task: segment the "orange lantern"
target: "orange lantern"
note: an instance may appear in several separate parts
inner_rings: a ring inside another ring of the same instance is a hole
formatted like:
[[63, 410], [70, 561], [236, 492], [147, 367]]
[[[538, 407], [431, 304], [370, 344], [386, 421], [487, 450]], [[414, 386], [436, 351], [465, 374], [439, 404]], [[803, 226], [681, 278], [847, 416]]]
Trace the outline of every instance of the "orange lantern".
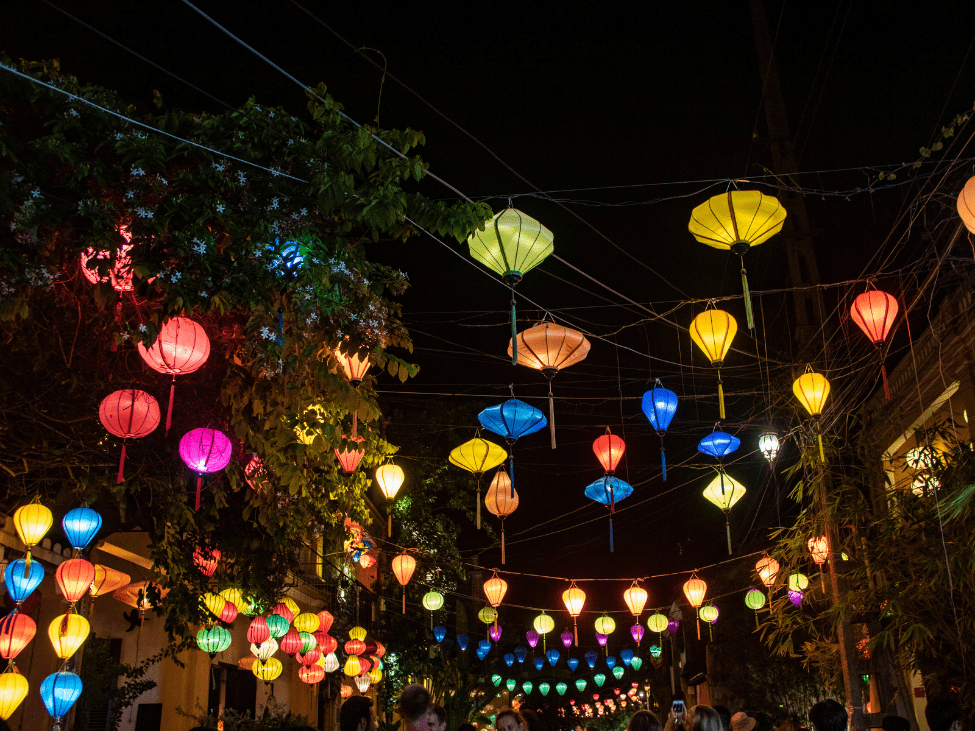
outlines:
[[807, 546], [812, 556], [813, 560], [821, 570], [828, 557], [828, 542], [826, 536], [814, 536], [807, 541]]
[[163, 325], [154, 344], [148, 350], [141, 342], [137, 346], [138, 352], [149, 367], [158, 372], [172, 376], [166, 423], [166, 434], [171, 427], [172, 409], [173, 405], [176, 375], [192, 373], [199, 369], [208, 359], [210, 351], [210, 342], [202, 326], [187, 317], [174, 317]]
[[315, 664], [305, 665], [299, 668], [299, 676], [302, 682], [311, 685], [317, 684], [323, 680], [325, 675], [325, 669]]
[[17, 610], [0, 620], [0, 657], [9, 660], [14, 659], [30, 642], [36, 634], [36, 623], [27, 615]]
[[692, 341], [703, 351], [713, 365], [717, 368], [718, 379], [719, 413], [720, 419], [725, 420], [725, 410], [722, 383], [720, 369], [726, 356], [730, 349], [732, 341], [737, 331], [737, 323], [734, 317], [728, 313], [717, 309], [709, 308], [695, 317], [689, 329]]
[[[886, 339], [892, 327], [897, 315], [899, 307], [896, 299], [889, 294], [878, 290], [873, 290], [861, 294], [856, 297], [851, 308], [851, 317], [874, 345], [879, 347]], [[881, 369], [884, 391], [886, 400], [890, 400], [890, 393], [887, 375], [883, 355], [881, 350]]]
[[403, 614], [405, 614], [406, 601], [405, 598], [405, 588], [412, 576], [416, 567], [416, 561], [412, 556], [407, 553], [403, 553], [394, 557], [391, 562], [394, 575], [403, 588]]
[[97, 564], [94, 564], [94, 578], [91, 584], [90, 595], [94, 598], [111, 592], [130, 583], [131, 579], [129, 575], [117, 570]]
[[377, 562], [374, 556], [370, 554], [366, 553], [362, 553], [360, 557], [358, 562], [361, 569], [366, 570], [374, 566]]
[[67, 560], [60, 564], [56, 570], [55, 577], [57, 585], [65, 599], [71, 605], [75, 604], [90, 588], [95, 577], [94, 565], [85, 559], [76, 558]]
[[774, 584], [780, 567], [779, 562], [765, 554], [756, 564], [756, 568], [761, 580], [766, 587], [770, 589]]
[[[697, 577], [696, 572], [692, 572], [692, 576], [683, 586], [683, 591], [691, 606], [696, 609], [700, 608], [703, 603], [707, 587], [706, 583]], [[697, 625], [698, 638], [700, 641], [700, 622], [698, 616]]]
[[246, 671], [252, 671], [254, 664], [259, 659], [253, 655], [248, 655], [241, 658], [238, 662], [238, 666]]
[[387, 535], [391, 537], [392, 533], [391, 513], [390, 509], [392, 501], [405, 480], [405, 475], [402, 468], [389, 462], [376, 469], [376, 481], [387, 501], [387, 510], [388, 524]]
[[574, 580], [572, 581], [569, 588], [562, 595], [563, 601], [574, 623], [574, 638], [575, 646], [578, 646], [577, 618], [581, 613], [585, 602], [586, 596], [585, 592], [577, 587]]
[[362, 640], [352, 639], [345, 643], [344, 650], [348, 655], [362, 655], [366, 650], [366, 644]]
[[643, 610], [648, 600], [648, 592], [637, 584], [635, 579], [633, 583], [624, 593], [624, 600], [631, 612], [639, 623], [639, 616]]
[[326, 610], [321, 610], [317, 615], [319, 619], [319, 630], [321, 631], [328, 632], [332, 625], [334, 618], [332, 614]]
[[[110, 282], [113, 288], [120, 293], [134, 290], [132, 263], [130, 254], [133, 246], [130, 242], [132, 238], [127, 226], [119, 226], [117, 230], [122, 239], [117, 248], [112, 250], [99, 250], [89, 247], [80, 254], [81, 273], [91, 284], [106, 283]], [[106, 276], [100, 276], [99, 265], [102, 261], [111, 264]]]
[[[483, 588], [487, 598], [492, 607], [496, 608], [500, 605], [507, 590], [507, 584], [503, 579], [499, 578], [496, 571], [495, 571], [491, 579], [485, 582]], [[495, 626], [497, 626], [497, 621], [495, 618]]]
[[160, 411], [156, 399], [146, 392], [136, 389], [123, 389], [110, 394], [103, 399], [99, 407], [99, 419], [106, 430], [123, 440], [117, 479], [118, 485], [124, 481], [124, 467], [128, 438], [142, 438], [153, 432], [158, 427], [160, 420]]
[[593, 444], [593, 450], [607, 475], [613, 475], [625, 451], [625, 443], [623, 439], [611, 433], [608, 426], [604, 435], [596, 439]]
[[[807, 366], [804, 374], [797, 378], [793, 385], [793, 392], [803, 406], [817, 422], [830, 392], [830, 385], [827, 379], [821, 374], [812, 371], [811, 366]], [[821, 434], [817, 424], [817, 435], [821, 460], [825, 462], [824, 452]]]
[[342, 684], [340, 688], [340, 698], [346, 699], [351, 696], [353, 691], [352, 687], [346, 684]]
[[193, 557], [194, 563], [205, 577], [212, 577], [220, 560], [222, 554], [219, 549], [201, 548], [197, 547], [194, 552]]
[[957, 201], [957, 210], [965, 226], [971, 233], [975, 233], [975, 177], [971, 177], [967, 182], [959, 194]]
[[502, 466], [497, 472], [485, 496], [485, 504], [488, 510], [501, 520], [501, 551], [502, 565], [505, 561], [504, 519], [517, 509], [519, 502], [519, 498], [511, 483], [510, 477]]
[[[365, 453], [365, 449], [350, 449], [347, 444], [341, 451], [335, 447], [334, 451], [343, 469], [347, 473], [353, 473], [363, 457]], [[360, 443], [364, 441], [364, 437], [358, 436], [353, 436], [352, 438], [348, 438], [348, 442]], [[342, 437], [345, 441], [348, 437], [343, 433]]]

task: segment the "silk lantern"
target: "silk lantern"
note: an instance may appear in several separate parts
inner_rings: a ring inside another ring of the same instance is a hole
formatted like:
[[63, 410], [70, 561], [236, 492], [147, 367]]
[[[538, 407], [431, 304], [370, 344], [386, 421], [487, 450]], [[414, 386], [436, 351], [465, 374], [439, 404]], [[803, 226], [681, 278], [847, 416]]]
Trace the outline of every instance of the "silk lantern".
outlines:
[[431, 590], [424, 595], [421, 601], [424, 608], [431, 612], [430, 622], [433, 627], [433, 613], [443, 607], [444, 603], [444, 596], [440, 593], [434, 590]]
[[286, 618], [278, 614], [270, 614], [265, 618], [272, 638], [277, 640], [284, 636], [287, 633], [290, 623]]
[[156, 399], [147, 393], [137, 389], [124, 389], [112, 393], [103, 399], [99, 407], [99, 419], [106, 430], [123, 440], [117, 479], [117, 483], [121, 484], [124, 479], [124, 465], [128, 438], [142, 438], [153, 432], [158, 427], [160, 420], [160, 411]]
[[343, 648], [347, 655], [363, 655], [366, 649], [366, 645], [364, 641], [356, 639], [353, 639], [346, 642]]
[[533, 619], [533, 628], [543, 639], [543, 649], [545, 645], [547, 634], [554, 630], [555, 624], [553, 619], [543, 611]]
[[123, 572], [97, 564], [94, 565], [94, 573], [95, 577], [92, 582], [90, 589], [90, 593], [93, 598], [110, 593], [130, 583], [131, 577]]
[[704, 454], [720, 459], [732, 453], [738, 449], [740, 445], [740, 439], [732, 435], [719, 430], [715, 430], [700, 441], [698, 445], [698, 451]]
[[755, 616], [756, 628], [759, 628], [758, 611], [766, 604], [766, 597], [762, 592], [756, 589], [750, 589], [746, 594], [745, 599], [745, 603], [747, 607], [754, 610]]
[[585, 592], [577, 587], [575, 581], [572, 581], [569, 588], [563, 592], [562, 597], [568, 612], [573, 619], [574, 629], [574, 644], [578, 647], [578, 638], [577, 619], [581, 613], [585, 602], [586, 596]]
[[780, 568], [779, 562], [765, 554], [756, 564], [756, 569], [762, 582], [767, 588], [771, 588], [774, 584]]
[[302, 650], [302, 642], [298, 631], [291, 627], [280, 640], [278, 644], [281, 651], [286, 654], [293, 655]]
[[714, 248], [725, 250], [739, 256], [741, 264], [741, 275], [748, 330], [754, 330], [754, 322], [751, 298], [743, 256], [753, 246], [760, 245], [782, 230], [787, 211], [775, 197], [765, 195], [758, 191], [730, 191], [714, 196], [694, 209], [689, 224], [689, 230], [696, 240]]
[[212, 660], [217, 654], [229, 648], [232, 643], [231, 633], [222, 626], [217, 625], [210, 628], [203, 628], [196, 634], [196, 640], [198, 647], [209, 655]]
[[485, 594], [492, 607], [496, 608], [500, 605], [507, 590], [507, 583], [494, 572], [493, 577], [484, 583], [483, 588]]
[[730, 527], [730, 509], [742, 498], [746, 491], [743, 485], [720, 469], [715, 477], [705, 489], [703, 493], [704, 497], [723, 511], [726, 518], [726, 531], [729, 555], [732, 554]]
[[82, 681], [77, 674], [62, 669], [55, 673], [48, 676], [41, 682], [40, 695], [47, 711], [55, 720], [56, 726], [60, 727], [60, 721], [70, 710], [79, 697], [82, 691]]
[[829, 552], [829, 546], [826, 536], [815, 536], [808, 539], [807, 546], [814, 561], [821, 572], [824, 564], [828, 558]]
[[514, 512], [519, 504], [519, 496], [512, 486], [509, 476], [502, 467], [498, 469], [485, 495], [484, 501], [488, 511], [500, 519], [501, 523], [501, 563], [505, 565], [505, 554], [504, 519]]
[[663, 439], [676, 412], [678, 401], [676, 393], [663, 387], [660, 379], [656, 379], [654, 388], [644, 393], [642, 399], [642, 410], [661, 440], [661, 456], [662, 478], [665, 482], [667, 478], [665, 452]]
[[648, 629], [659, 634], [666, 630], [668, 626], [668, 618], [664, 615], [660, 613], [655, 613], [648, 617], [647, 624]]
[[960, 217], [963, 223], [970, 233], [975, 233], [975, 177], [971, 177], [967, 182], [959, 194], [957, 201], [957, 209]]
[[102, 525], [102, 519], [99, 513], [89, 507], [79, 507], [71, 510], [65, 515], [62, 521], [62, 527], [72, 547], [79, 551], [84, 550], [95, 536]]
[[7, 670], [0, 674], [0, 719], [5, 721], [9, 719], [23, 701], [29, 691], [28, 681], [11, 665]]
[[779, 448], [779, 441], [776, 435], [770, 432], [762, 434], [759, 438], [758, 443], [759, 450], [762, 454], [769, 462], [770, 464], [774, 464]]
[[163, 374], [172, 376], [165, 428], [167, 435], [171, 425], [176, 376], [194, 372], [204, 365], [210, 355], [210, 342], [203, 327], [191, 319], [183, 317], [174, 317], [166, 322], [161, 328], [155, 343], [148, 349], [141, 343], [136, 344], [139, 354], [150, 368]]
[[356, 436], [349, 438], [344, 434], [342, 435], [343, 443], [342, 451], [334, 447], [334, 452], [343, 470], [348, 474], [353, 473], [361, 461], [365, 454], [365, 448], [350, 448], [353, 443], [357, 444], [364, 441], [364, 437], [360, 436]]
[[[132, 291], [134, 287], [131, 254], [132, 247], [131, 240], [131, 234], [127, 226], [117, 226], [117, 232], [121, 239], [116, 239], [117, 246], [110, 250], [101, 250], [89, 247], [79, 254], [81, 271], [86, 280], [93, 284], [108, 283], [118, 292]], [[108, 265], [107, 272], [103, 277], [100, 272], [102, 262]]]
[[881, 354], [881, 370], [885, 399], [890, 400], [891, 396], [882, 348], [884, 342], [889, 334], [897, 315], [899, 307], [896, 299], [890, 294], [877, 290], [873, 290], [862, 293], [856, 297], [851, 308], [851, 317]]
[[623, 439], [617, 436], [612, 434], [607, 426], [605, 435], [596, 438], [593, 444], [593, 450], [598, 460], [603, 467], [606, 474], [612, 476], [615, 471], [625, 452], [625, 443]]
[[553, 378], [560, 370], [580, 362], [586, 358], [590, 349], [590, 342], [580, 331], [547, 322], [542, 322], [517, 335], [517, 356], [514, 355], [514, 341], [509, 342], [508, 353], [521, 365], [539, 370], [548, 381], [549, 425], [552, 449], [556, 448], [554, 425], [554, 403], [551, 387]]
[[387, 535], [391, 537], [392, 533], [391, 504], [395, 496], [405, 480], [405, 475], [402, 468], [390, 462], [380, 466], [376, 471], [376, 481], [387, 502], [387, 508], [388, 526]]
[[368, 674], [364, 673], [355, 678], [355, 682], [356, 686], [361, 694], [365, 694], [371, 684], [371, 678]]
[[[688, 601], [695, 610], [699, 608], [703, 602], [707, 587], [706, 583], [697, 577], [696, 572], [692, 572], [691, 578], [683, 584], [683, 591]], [[700, 622], [698, 618], [697, 625], [698, 640], [700, 640]]]
[[519, 438], [536, 432], [544, 428], [548, 423], [543, 413], [526, 403], [517, 399], [512, 398], [502, 404], [486, 408], [478, 414], [478, 419], [483, 428], [505, 438], [512, 450], [509, 456], [511, 488], [512, 496], [514, 495], [514, 460], [513, 447]]
[[[333, 624], [334, 618], [332, 614], [326, 610], [323, 610], [317, 613], [319, 621], [319, 629], [322, 631], [328, 632]], [[408, 573], [412, 576], [412, 568]], [[409, 575], [406, 580], [409, 581]], [[415, 566], [415, 560], [414, 562], [414, 568]]]
[[57, 568], [55, 574], [56, 583], [62, 594], [69, 605], [74, 605], [90, 588], [95, 576], [94, 565], [87, 560], [78, 558], [79, 559], [69, 559], [61, 563]]
[[334, 652], [325, 656], [323, 667], [327, 673], [332, 673], [338, 670], [340, 666], [339, 662]]
[[449, 462], [475, 475], [477, 481], [476, 496], [476, 520], [477, 530], [481, 529], [481, 501], [480, 497], [481, 477], [483, 473], [500, 465], [507, 459], [508, 453], [499, 446], [478, 436], [479, 432], [474, 438], [450, 451], [448, 458]]
[[546, 696], [549, 692], [551, 687], [549, 683], [545, 682], [541, 682], [539, 685], [539, 690], [542, 696]]
[[26, 600], [41, 583], [45, 574], [43, 567], [38, 563], [28, 564], [27, 559], [18, 559], [9, 563], [4, 571], [4, 581], [9, 596], [18, 605]]
[[609, 523], [610, 551], [614, 552], [613, 517], [616, 503], [630, 496], [634, 488], [626, 482], [618, 478], [607, 475], [596, 480], [585, 488], [585, 496], [609, 508]]
[[492, 607], [488, 606], [480, 609], [477, 616], [479, 620], [488, 625], [493, 624], [498, 619], [498, 611]]
[[559, 681], [555, 687], [557, 692], [559, 696], [563, 696], [568, 690], [568, 685], [564, 682]]
[[699, 314], [693, 320], [689, 329], [692, 341], [703, 351], [713, 365], [717, 368], [718, 380], [719, 416], [721, 420], [725, 419], [725, 410], [723, 388], [721, 377], [721, 367], [727, 354], [730, 349], [732, 341], [737, 331], [737, 323], [734, 317], [728, 313], [721, 310], [710, 308]]
[[[41, 541], [53, 524], [53, 514], [35, 498], [32, 502], [19, 508], [14, 512], [13, 519], [14, 526], [19, 538], [25, 545], [27, 549], [23, 567], [23, 578], [28, 579], [31, 568], [31, 549]], [[43, 568], [40, 575], [43, 576]]]
[[222, 432], [214, 429], [204, 428], [197, 428], [186, 433], [181, 439], [179, 445], [179, 452], [182, 459], [189, 468], [197, 473], [196, 489], [195, 510], [199, 510], [203, 474], [216, 472], [222, 470], [229, 464], [233, 451], [233, 447], [229, 438]]
[[222, 554], [218, 549], [206, 547], [204, 548], [197, 547], [194, 551], [193, 556], [194, 563], [203, 575], [208, 577], [212, 577], [220, 560]]
[[[612, 673], [617, 680], [621, 679], [624, 673], [624, 668], [621, 666], [616, 666], [612, 668]], [[620, 692], [618, 688], [613, 690], [617, 695]]]
[[698, 618], [705, 621], [709, 626], [709, 636], [713, 642], [713, 636], [711, 626], [717, 621], [719, 614], [719, 610], [715, 605], [707, 604], [698, 609]]
[[271, 636], [269, 627], [265, 618], [258, 615], [252, 619], [248, 627], [246, 638], [251, 644], [259, 645], [268, 640]]
[[566, 631], [560, 634], [560, 638], [565, 648], [572, 646], [574, 640], [574, 636], [573, 632]]
[[571, 672], [573, 672], [577, 669], [579, 664], [579, 660], [575, 658], [570, 658], [567, 660], [567, 664]]
[[403, 588], [403, 607], [402, 611], [405, 615], [406, 604], [405, 589], [413, 574], [416, 566], [416, 560], [410, 555], [405, 552], [394, 557], [391, 562], [394, 575]]
[[317, 666], [319, 665], [304, 665], [299, 668], [299, 676], [301, 681], [309, 685], [314, 685], [324, 680], [325, 672], [324, 668]]
[[607, 615], [602, 615], [596, 620], [594, 625], [596, 632], [607, 636], [613, 633], [616, 627], [615, 621]]
[[[518, 343], [516, 304], [514, 294], [514, 288], [527, 272], [542, 262], [554, 249], [552, 232], [535, 219], [516, 209], [510, 207], [495, 215], [484, 224], [484, 229], [476, 231], [469, 236], [468, 241], [471, 256], [499, 275], [510, 288], [511, 296], [511, 340]], [[512, 353], [512, 366], [518, 363], [517, 344]]]
[[[364, 357], [360, 357], [357, 352], [351, 352], [343, 353], [341, 347], [335, 349], [334, 355], [347, 379], [354, 388], [358, 387], [371, 366], [369, 355], [367, 352]], [[353, 417], [352, 438], [355, 439], [357, 435], [357, 422], [358, 408], [353, 411]]]
[[280, 649], [277, 642], [273, 637], [269, 637], [268, 639], [258, 644], [252, 642], [250, 647], [251, 651], [260, 661], [264, 662]]
[[[300, 632], [313, 633], [319, 629], [320, 621], [316, 614], [308, 612], [304, 612], [296, 616], [293, 623], [295, 628]], [[363, 639], [362, 636], [357, 639]]]
[[575, 681], [575, 685], [577, 689], [580, 693], [584, 691], [587, 685], [587, 680], [580, 678]]
[[827, 379], [821, 374], [812, 371], [811, 367], [807, 366], [805, 373], [795, 380], [793, 387], [793, 391], [796, 397], [817, 423], [817, 436], [821, 461], [825, 464], [825, 458], [821, 432], [819, 426], [819, 419], [830, 391], [830, 385]]
[[538, 632], [534, 629], [530, 629], [526, 631], [526, 640], [531, 648], [533, 649], [537, 646], [540, 636]]
[[318, 663], [322, 656], [321, 650], [317, 646], [309, 648], [306, 652], [296, 655], [295, 659], [302, 665], [319, 667]]
[[493, 625], [488, 630], [488, 634], [490, 638], [493, 642], [498, 643], [502, 635], [502, 627], [498, 625]]
[[13, 660], [29, 644], [36, 634], [36, 624], [31, 617], [15, 609], [12, 613], [0, 620], [0, 657], [7, 660]]
[[[637, 584], [635, 579], [633, 583], [624, 593], [624, 601], [637, 622], [635, 626], [640, 627], [639, 622], [639, 616], [642, 612], [648, 600], [648, 592]], [[635, 636], [635, 640], [639, 646], [639, 640]], [[641, 628], [641, 637], [642, 635], [642, 626]]]
[[253, 664], [252, 671], [255, 676], [266, 683], [272, 682], [280, 676], [283, 670], [283, 665], [281, 661], [276, 658], [272, 657], [263, 662], [259, 660]]
[[69, 613], [55, 618], [50, 624], [48, 630], [48, 635], [57, 657], [63, 660], [72, 657], [88, 637], [90, 632], [89, 622], [83, 617], [75, 613]]
[[532, 681], [524, 681], [522, 684], [522, 688], [525, 694], [530, 694], [534, 687]]

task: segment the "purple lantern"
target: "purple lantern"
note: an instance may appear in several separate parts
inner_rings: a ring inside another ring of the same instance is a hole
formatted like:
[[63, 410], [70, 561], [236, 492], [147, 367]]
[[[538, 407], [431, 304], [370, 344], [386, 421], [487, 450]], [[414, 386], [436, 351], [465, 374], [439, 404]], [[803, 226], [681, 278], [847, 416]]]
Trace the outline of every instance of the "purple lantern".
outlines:
[[526, 632], [526, 637], [527, 641], [531, 648], [535, 648], [537, 645], [539, 640], [539, 636], [538, 632], [533, 629], [531, 629]]
[[803, 592], [801, 591], [789, 589], [788, 592], [788, 597], [791, 603], [797, 608], [801, 606], [803, 599]]
[[596, 631], [596, 637], [598, 644], [602, 647], [606, 647], [608, 640], [608, 635], [603, 634]]
[[638, 622], [631, 627], [630, 631], [631, 635], [638, 646], [639, 646], [642, 639], [644, 635], [644, 629], [642, 625]]
[[675, 635], [680, 625], [680, 621], [677, 619], [671, 618], [668, 622], [667, 630], [671, 635]]
[[233, 450], [232, 443], [226, 435], [217, 430], [205, 428], [197, 428], [186, 433], [180, 440], [179, 449], [180, 456], [189, 468], [197, 473], [196, 495], [195, 510], [200, 508], [200, 496], [203, 474], [216, 472], [228, 466]]
[[568, 631], [561, 633], [560, 637], [563, 644], [566, 648], [571, 647], [574, 637], [573, 633]]
[[494, 625], [489, 628], [489, 633], [490, 639], [496, 643], [500, 640], [502, 633], [502, 627], [499, 625]]

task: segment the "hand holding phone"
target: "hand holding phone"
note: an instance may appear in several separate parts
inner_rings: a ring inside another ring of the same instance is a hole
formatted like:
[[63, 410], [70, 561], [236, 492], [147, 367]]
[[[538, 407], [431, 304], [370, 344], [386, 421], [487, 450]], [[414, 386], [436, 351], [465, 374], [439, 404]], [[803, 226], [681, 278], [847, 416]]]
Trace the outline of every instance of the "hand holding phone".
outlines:
[[685, 704], [684, 700], [676, 699], [673, 702], [671, 712], [676, 725], [683, 725], [684, 721], [685, 708]]

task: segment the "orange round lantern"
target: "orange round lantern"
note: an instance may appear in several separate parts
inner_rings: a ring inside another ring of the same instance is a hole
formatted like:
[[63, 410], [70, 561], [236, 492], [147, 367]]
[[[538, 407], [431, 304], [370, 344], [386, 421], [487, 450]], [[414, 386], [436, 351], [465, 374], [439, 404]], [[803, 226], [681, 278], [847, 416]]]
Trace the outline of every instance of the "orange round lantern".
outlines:
[[648, 592], [637, 584], [636, 580], [624, 593], [624, 600], [632, 614], [638, 619], [644, 608], [648, 600]]
[[126, 453], [126, 439], [131, 438], [141, 438], [148, 435], [158, 427], [160, 420], [160, 411], [156, 399], [147, 393], [137, 389], [124, 389], [109, 394], [99, 405], [99, 418], [106, 430], [123, 440], [122, 451], [119, 464], [117, 483], [122, 483], [124, 478], [124, 465]]
[[322, 653], [326, 655], [333, 653], [338, 649], [338, 643], [336, 639], [330, 635], [319, 630], [318, 632], [314, 633], [314, 636]]
[[607, 426], [606, 434], [596, 439], [593, 444], [593, 450], [607, 475], [613, 475], [625, 451], [625, 443], [623, 439], [611, 433]]
[[762, 582], [767, 588], [771, 588], [774, 584], [780, 567], [779, 562], [765, 554], [756, 564], [756, 569]]
[[364, 653], [366, 649], [366, 644], [361, 640], [353, 639], [346, 642], [344, 646], [344, 651], [349, 655], [360, 655]]
[[967, 182], [960, 193], [957, 200], [957, 210], [965, 226], [971, 233], [975, 233], [975, 177], [971, 177]]
[[90, 593], [93, 598], [112, 592], [130, 583], [131, 579], [129, 575], [117, 570], [97, 564], [94, 564], [94, 578], [91, 584]]
[[14, 612], [0, 620], [0, 657], [9, 660], [14, 659], [29, 644], [36, 634], [36, 623], [27, 615], [15, 610]]
[[519, 502], [518, 492], [514, 490], [508, 474], [502, 466], [495, 475], [485, 495], [485, 505], [489, 511], [501, 520], [501, 548], [502, 564], [505, 563], [504, 519], [517, 509]]
[[[874, 345], [879, 346], [885, 341], [892, 327], [897, 315], [899, 307], [896, 299], [891, 295], [878, 290], [872, 290], [861, 294], [856, 297], [851, 308], [851, 317]], [[886, 400], [890, 400], [890, 393], [885, 364], [882, 357], [881, 362], [882, 378]]]
[[197, 547], [194, 552], [193, 557], [194, 563], [204, 576], [212, 577], [220, 560], [222, 555], [220, 549], [202, 548]]
[[162, 327], [155, 343], [148, 349], [139, 343], [137, 347], [139, 354], [150, 368], [164, 374], [172, 376], [166, 423], [166, 433], [170, 430], [175, 386], [175, 376], [195, 372], [207, 361], [210, 351], [210, 342], [202, 326], [187, 317], [174, 317], [166, 322]]
[[303, 665], [299, 670], [299, 676], [302, 682], [311, 685], [317, 684], [323, 680], [325, 675], [325, 669], [315, 664]]
[[574, 638], [575, 646], [578, 646], [577, 618], [581, 613], [585, 602], [586, 596], [585, 592], [577, 587], [574, 581], [572, 581], [569, 588], [562, 595], [563, 601], [574, 623]]
[[406, 603], [405, 596], [405, 588], [412, 576], [416, 566], [416, 561], [410, 554], [403, 553], [396, 556], [392, 559], [392, 570], [397, 580], [403, 588], [403, 614], [405, 614]]
[[248, 655], [241, 658], [238, 662], [238, 666], [246, 671], [251, 671], [254, 665], [259, 659], [253, 655]]
[[55, 574], [55, 579], [58, 587], [68, 603], [73, 605], [90, 589], [95, 577], [94, 565], [85, 559], [78, 558], [66, 560], [57, 567]]
[[353, 690], [351, 686], [344, 684], [342, 684], [340, 688], [340, 697], [344, 699], [349, 698], [352, 694]]
[[361, 554], [358, 562], [360, 567], [365, 570], [369, 569], [377, 563], [376, 559], [372, 555], [367, 553]]
[[737, 330], [737, 323], [734, 317], [728, 313], [721, 310], [709, 308], [695, 317], [689, 329], [692, 341], [703, 351], [713, 365], [717, 368], [718, 380], [719, 412], [720, 419], [725, 420], [725, 411], [721, 368]]
[[[365, 454], [365, 449], [350, 449], [347, 444], [341, 451], [337, 448], [334, 449], [335, 454], [341, 466], [346, 473], [353, 473]], [[356, 436], [349, 438], [344, 434], [341, 437], [349, 442], [359, 443], [364, 441], [364, 437]]]
[[491, 579], [485, 582], [483, 588], [487, 598], [492, 607], [496, 608], [500, 605], [507, 590], [507, 583], [502, 579], [497, 576], [497, 572], [495, 572]]

